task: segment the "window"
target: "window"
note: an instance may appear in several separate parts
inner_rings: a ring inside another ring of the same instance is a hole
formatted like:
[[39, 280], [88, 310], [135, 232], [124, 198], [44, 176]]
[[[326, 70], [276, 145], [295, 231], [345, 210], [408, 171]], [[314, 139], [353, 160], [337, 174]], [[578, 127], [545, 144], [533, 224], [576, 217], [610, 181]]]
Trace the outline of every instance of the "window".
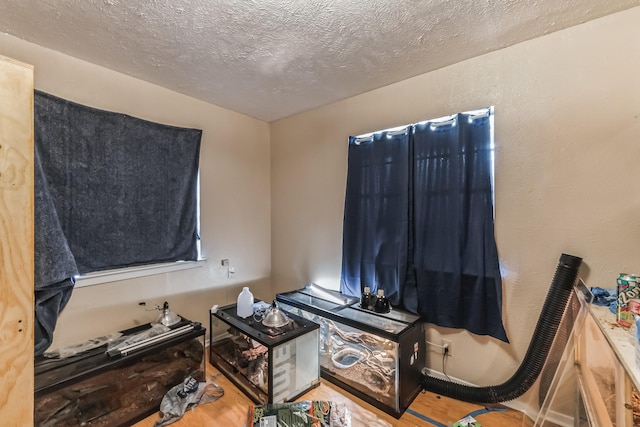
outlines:
[[357, 137], [350, 137], [343, 235], [343, 253], [341, 291], [349, 295], [360, 295], [366, 285], [374, 291], [382, 289], [392, 304], [419, 314], [430, 322], [441, 326], [466, 329], [476, 334], [489, 335], [508, 342], [501, 320], [501, 280], [494, 234], [493, 201], [493, 108], [487, 108]]

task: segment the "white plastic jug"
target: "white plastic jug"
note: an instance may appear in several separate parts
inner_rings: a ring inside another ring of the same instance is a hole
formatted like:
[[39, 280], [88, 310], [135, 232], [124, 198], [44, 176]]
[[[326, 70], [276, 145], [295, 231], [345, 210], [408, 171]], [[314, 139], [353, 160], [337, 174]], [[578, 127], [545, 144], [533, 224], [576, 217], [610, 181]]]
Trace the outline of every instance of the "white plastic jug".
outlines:
[[237, 313], [238, 317], [245, 318], [253, 315], [253, 308], [254, 298], [248, 287], [243, 287], [243, 288], [237, 299]]

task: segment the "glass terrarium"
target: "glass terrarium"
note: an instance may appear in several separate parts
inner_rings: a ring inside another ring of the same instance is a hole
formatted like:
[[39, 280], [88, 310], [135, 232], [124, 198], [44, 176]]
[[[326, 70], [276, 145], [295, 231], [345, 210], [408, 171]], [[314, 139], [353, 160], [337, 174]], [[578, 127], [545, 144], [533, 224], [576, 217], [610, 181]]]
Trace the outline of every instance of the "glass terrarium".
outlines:
[[210, 345], [209, 350], [210, 362], [257, 404], [289, 402], [295, 399], [320, 383], [320, 373], [318, 352], [319, 326], [313, 322], [287, 312], [288, 322], [282, 326], [266, 326], [260, 318], [251, 316], [244, 318], [238, 317], [236, 303], [211, 312], [210, 320]]
[[206, 330], [200, 323], [181, 318], [178, 323], [164, 328], [159, 324], [145, 324], [103, 337], [94, 338], [82, 343], [59, 350], [57, 356], [46, 357], [40, 356], [34, 360], [34, 426], [129, 426], [156, 412], [165, 394], [174, 386], [181, 383], [190, 375], [198, 381], [205, 381], [205, 356], [203, 343]]
[[302, 289], [277, 295], [277, 301], [283, 310], [313, 321], [320, 325], [319, 353], [322, 377], [395, 417], [400, 417], [421, 390], [421, 381], [426, 349], [424, 334], [424, 323], [417, 315], [394, 309], [387, 313], [377, 313], [360, 308], [358, 298], [348, 296], [313, 285], [309, 285]]

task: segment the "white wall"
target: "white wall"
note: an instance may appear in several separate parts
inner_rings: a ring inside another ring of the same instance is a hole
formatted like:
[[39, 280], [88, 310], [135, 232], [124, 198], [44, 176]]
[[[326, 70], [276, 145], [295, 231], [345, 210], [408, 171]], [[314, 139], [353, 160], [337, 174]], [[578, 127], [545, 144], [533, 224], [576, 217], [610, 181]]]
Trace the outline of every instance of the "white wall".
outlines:
[[[429, 326], [427, 336], [435, 341], [441, 334], [454, 342], [455, 354], [447, 363], [447, 374], [478, 385], [500, 384], [513, 374], [524, 357], [559, 258], [563, 252], [583, 257], [585, 265], [582, 274], [589, 286], [614, 287], [618, 272], [640, 272], [640, 180], [638, 176], [640, 152], [640, 8], [635, 8], [460, 63], [273, 123], [271, 127], [272, 173], [272, 280], [277, 292], [296, 289], [312, 281], [335, 288], [339, 286], [343, 210], [348, 136], [405, 124], [487, 106], [495, 105], [496, 173], [496, 236], [500, 258], [504, 267], [504, 322], [511, 344], [457, 330]], [[437, 371], [442, 371], [441, 358], [432, 353], [428, 365]]]
[[[271, 298], [270, 275], [270, 167], [269, 128], [267, 123], [212, 105], [21, 40], [5, 34], [0, 34], [0, 54], [35, 65], [35, 89], [93, 107], [129, 114], [141, 118], [171, 125], [203, 129], [201, 152], [201, 229], [203, 253], [208, 262], [201, 268], [75, 289], [69, 303], [60, 316], [52, 348], [65, 345], [153, 320], [159, 312], [141, 309], [136, 302], [144, 300], [160, 304], [167, 300], [172, 310], [192, 320], [202, 322], [208, 329], [208, 309], [214, 304], [222, 305], [234, 302], [241, 287], [248, 284], [257, 298]], [[220, 264], [221, 258], [229, 258], [236, 271], [235, 278], [229, 279]]]

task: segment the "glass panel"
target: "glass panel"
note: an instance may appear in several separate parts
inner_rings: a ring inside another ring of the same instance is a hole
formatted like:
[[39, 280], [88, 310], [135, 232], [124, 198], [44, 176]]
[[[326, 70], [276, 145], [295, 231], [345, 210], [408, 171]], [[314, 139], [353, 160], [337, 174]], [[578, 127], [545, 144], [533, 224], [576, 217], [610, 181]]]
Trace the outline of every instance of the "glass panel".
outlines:
[[223, 372], [235, 373], [235, 378], [245, 384], [250, 384], [256, 389], [252, 390], [248, 386], [246, 391], [255, 391], [252, 395], [262, 401], [267, 401], [268, 385], [268, 348], [240, 331], [222, 322], [218, 323], [227, 328], [225, 334], [217, 335], [216, 340], [210, 346], [213, 361]]
[[[342, 308], [334, 303], [299, 292], [293, 292], [286, 294], [281, 294], [280, 297], [288, 298], [302, 303], [315, 309], [322, 310], [333, 313], [335, 315], [371, 326], [377, 329], [394, 334], [399, 334], [410, 326], [413, 322], [417, 321], [419, 317], [411, 314], [392, 310], [391, 312], [383, 314], [375, 313], [365, 310], [359, 308], [349, 307]], [[278, 302], [282, 306], [282, 301]]]
[[397, 408], [396, 388], [396, 381], [398, 366], [398, 344], [394, 342], [325, 318], [282, 302], [280, 308], [320, 324], [320, 364], [325, 372], [357, 390], [392, 408]]
[[355, 303], [359, 302], [359, 298], [344, 295], [339, 292], [323, 288], [318, 285], [312, 283], [306, 286], [302, 289], [299, 292], [322, 299], [327, 301], [332, 302], [337, 305], [351, 305]]
[[339, 314], [346, 319], [350, 319], [365, 324], [372, 326], [383, 331], [395, 334], [399, 334], [408, 327], [408, 325], [388, 318], [388, 314], [383, 315], [371, 313], [367, 311], [351, 308], [347, 308], [340, 311]]
[[322, 310], [329, 311], [333, 310], [340, 307], [334, 303], [330, 302], [308, 295], [303, 294], [298, 292], [288, 294], [284, 294], [283, 296], [305, 304], [305, 305], [309, 305]]
[[[399, 321], [408, 324], [412, 324], [418, 321], [420, 318], [419, 316], [408, 312], [395, 310], [391, 309], [391, 311], [387, 313], [377, 314], [379, 316]], [[362, 309], [357, 306], [352, 306], [352, 308], [366, 312], [370, 312], [369, 311]]]
[[291, 400], [301, 393], [308, 389], [318, 381], [319, 376], [318, 333], [317, 329], [295, 339], [274, 347], [273, 358], [273, 402], [277, 403]]

